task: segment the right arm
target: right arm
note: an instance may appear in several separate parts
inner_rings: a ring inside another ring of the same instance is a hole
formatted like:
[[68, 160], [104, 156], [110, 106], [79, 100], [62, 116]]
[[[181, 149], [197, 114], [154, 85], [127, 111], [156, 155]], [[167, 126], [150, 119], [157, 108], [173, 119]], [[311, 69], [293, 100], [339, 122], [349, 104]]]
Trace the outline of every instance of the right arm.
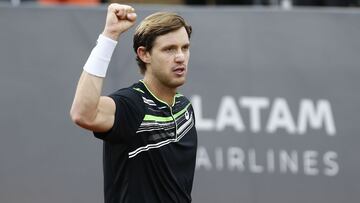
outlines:
[[[70, 112], [71, 119], [79, 126], [92, 131], [99, 132], [104, 132], [110, 130], [114, 123], [116, 106], [114, 101], [109, 97], [101, 96], [102, 87], [104, 78], [96, 76], [86, 71], [83, 71], [80, 77]], [[134, 25], [136, 19], [136, 15], [133, 8], [127, 5], [111, 4], [108, 8], [105, 27], [102, 35], [116, 41], [119, 38], [120, 34], [124, 32]], [[108, 68], [106, 67], [98, 67], [101, 68]]]

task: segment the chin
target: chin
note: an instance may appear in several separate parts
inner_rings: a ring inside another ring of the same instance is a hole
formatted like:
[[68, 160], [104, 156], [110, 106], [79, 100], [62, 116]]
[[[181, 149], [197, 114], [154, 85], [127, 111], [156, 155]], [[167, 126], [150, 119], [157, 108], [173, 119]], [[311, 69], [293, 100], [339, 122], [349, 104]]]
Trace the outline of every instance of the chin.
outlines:
[[170, 86], [173, 86], [171, 87], [175, 88], [179, 87], [185, 84], [186, 80], [185, 78], [181, 78], [171, 81]]

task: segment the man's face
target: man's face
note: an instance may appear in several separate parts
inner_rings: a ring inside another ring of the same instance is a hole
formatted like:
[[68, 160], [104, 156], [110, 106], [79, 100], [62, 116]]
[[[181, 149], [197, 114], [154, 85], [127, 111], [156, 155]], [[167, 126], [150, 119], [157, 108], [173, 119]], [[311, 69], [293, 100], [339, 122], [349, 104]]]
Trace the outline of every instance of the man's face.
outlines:
[[188, 35], [184, 27], [164, 35], [159, 36], [155, 39], [153, 47], [150, 53], [148, 53], [150, 56], [150, 63], [147, 64], [147, 69], [145, 74], [151, 74], [152, 78], [162, 85], [169, 88], [175, 88], [180, 86], [184, 84], [186, 80], [187, 68], [188, 63], [190, 55], [189, 49], [190, 45]]

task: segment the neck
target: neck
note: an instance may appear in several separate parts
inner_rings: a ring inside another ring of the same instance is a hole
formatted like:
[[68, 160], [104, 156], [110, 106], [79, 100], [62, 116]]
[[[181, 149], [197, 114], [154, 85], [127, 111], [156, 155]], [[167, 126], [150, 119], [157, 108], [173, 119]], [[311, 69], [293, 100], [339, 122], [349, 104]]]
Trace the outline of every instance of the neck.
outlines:
[[155, 80], [150, 79], [152, 78], [144, 77], [143, 81], [148, 89], [149, 89], [154, 96], [164, 102], [170, 106], [172, 106], [174, 101], [174, 97], [176, 93], [176, 88], [167, 87], [162, 84], [159, 81]]

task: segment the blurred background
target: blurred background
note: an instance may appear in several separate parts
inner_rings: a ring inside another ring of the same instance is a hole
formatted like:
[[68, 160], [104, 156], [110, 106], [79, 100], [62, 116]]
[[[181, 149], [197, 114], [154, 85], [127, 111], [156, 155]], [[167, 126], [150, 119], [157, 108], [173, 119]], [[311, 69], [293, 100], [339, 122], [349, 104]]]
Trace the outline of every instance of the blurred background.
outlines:
[[121, 3], [144, 4], [148, 4], [187, 5], [232, 5], [263, 6], [267, 6], [282, 5], [286, 7], [290, 5], [291, 6], [318, 6], [341, 7], [356, 7], [360, 6], [360, 0], [135, 0], [131, 1], [121, 0], [0, 0], [0, 2], [6, 3], [10, 3], [13, 5], [18, 5], [22, 3], [35, 3], [43, 5], [56, 4], [60, 5], [67, 4], [73, 5], [94, 6], [101, 4], [110, 3]]
[[[193, 27], [188, 79], [187, 84], [179, 90], [191, 100], [195, 111], [199, 140], [194, 186], [192, 194], [194, 203], [358, 203], [360, 198], [360, 135], [360, 93], [360, 17], [359, 0], [157, 0], [110, 1], [91, 0], [0, 0], [0, 203], [52, 203], [77, 202], [98, 203], [103, 201], [102, 142], [94, 138], [92, 134], [75, 126], [69, 118], [69, 111], [82, 68], [104, 26], [107, 4], [113, 2], [126, 3], [135, 7], [139, 21], [154, 12], [163, 10], [179, 12]], [[133, 27], [121, 36], [119, 44], [114, 53], [104, 86], [104, 94], [108, 94], [122, 87], [127, 87], [141, 78], [132, 48]]]

